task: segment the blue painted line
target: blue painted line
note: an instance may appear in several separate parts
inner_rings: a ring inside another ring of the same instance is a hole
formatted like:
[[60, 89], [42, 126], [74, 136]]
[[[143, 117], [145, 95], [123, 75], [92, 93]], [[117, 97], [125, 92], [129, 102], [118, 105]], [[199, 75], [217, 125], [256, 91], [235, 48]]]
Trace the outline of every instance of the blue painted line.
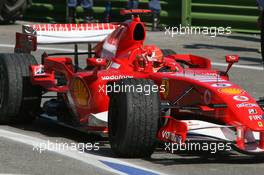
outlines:
[[115, 170], [125, 173], [129, 175], [159, 175], [159, 174], [145, 170], [138, 168], [117, 163], [107, 162], [109, 161], [104, 161], [100, 160], [101, 162]]

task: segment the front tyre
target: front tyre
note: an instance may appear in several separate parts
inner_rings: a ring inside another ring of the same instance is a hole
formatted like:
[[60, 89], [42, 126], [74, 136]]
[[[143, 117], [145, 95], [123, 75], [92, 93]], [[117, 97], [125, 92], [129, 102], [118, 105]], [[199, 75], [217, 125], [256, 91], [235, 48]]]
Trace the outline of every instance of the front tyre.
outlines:
[[29, 66], [37, 64], [36, 60], [32, 55], [28, 54], [17, 54], [1, 53], [0, 56], [0, 123], [14, 123], [18, 122], [29, 123], [35, 119], [36, 115], [40, 108], [41, 96], [41, 88], [37, 86], [33, 86], [30, 81]]
[[[110, 143], [112, 151], [119, 157], [135, 158], [148, 157], [153, 153], [155, 147], [156, 139], [156, 134], [158, 130], [158, 122], [160, 114], [160, 101], [159, 92], [152, 92], [148, 93], [144, 92], [139, 92], [134, 89], [133, 92], [130, 88], [131, 91], [115, 93], [111, 93], [110, 97], [108, 119], [109, 135]], [[119, 81], [116, 85], [127, 87], [151, 87], [156, 86], [152, 80], [144, 79], [124, 79]]]

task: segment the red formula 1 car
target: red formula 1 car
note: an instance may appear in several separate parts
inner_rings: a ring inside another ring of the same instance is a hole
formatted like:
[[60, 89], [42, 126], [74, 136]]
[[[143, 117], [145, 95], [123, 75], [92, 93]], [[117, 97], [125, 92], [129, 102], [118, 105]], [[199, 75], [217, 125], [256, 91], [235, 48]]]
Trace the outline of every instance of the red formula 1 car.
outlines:
[[[151, 155], [158, 140], [167, 142], [184, 144], [186, 140], [195, 137], [205, 141], [210, 139], [232, 143], [238, 150], [248, 153], [262, 153], [264, 149], [264, 131], [263, 110], [253, 98], [244, 90], [229, 80], [227, 72], [231, 68], [232, 64], [238, 61], [238, 56], [226, 56], [226, 60], [229, 65], [227, 71], [212, 70], [210, 60], [199, 56], [177, 54], [170, 50], [162, 50], [154, 45], [144, 45], [146, 34], [144, 23], [139, 20], [138, 13], [148, 12], [143, 10], [121, 11], [125, 14], [133, 14], [133, 19], [120, 24], [81, 24], [77, 25], [69, 24], [62, 25], [58, 24], [23, 26], [23, 32], [16, 35], [16, 45], [14, 54], [0, 54], [0, 119], [2, 123], [20, 121], [27, 122], [32, 121], [39, 112], [42, 117], [54, 118], [66, 125], [91, 132], [96, 132], [109, 135], [111, 147], [115, 154], [122, 157], [145, 157]], [[35, 51], [40, 44], [68, 44], [75, 44], [75, 53], [56, 53], [52, 54], [42, 53], [42, 63], [38, 64], [30, 52]], [[85, 67], [79, 66], [78, 57], [82, 54], [88, 54]], [[88, 52], [78, 52], [77, 43], [88, 43]], [[52, 97], [44, 95], [48, 92], [55, 92], [56, 96], [44, 103], [40, 110], [41, 99]], [[67, 55], [74, 55], [73, 59]], [[95, 42], [95, 48], [91, 48]]]

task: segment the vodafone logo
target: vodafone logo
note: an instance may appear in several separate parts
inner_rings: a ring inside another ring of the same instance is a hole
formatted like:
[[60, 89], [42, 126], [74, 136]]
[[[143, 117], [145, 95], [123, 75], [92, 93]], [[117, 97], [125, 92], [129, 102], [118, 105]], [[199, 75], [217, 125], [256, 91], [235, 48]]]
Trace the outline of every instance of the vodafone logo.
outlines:
[[102, 80], [118, 80], [128, 78], [133, 78], [133, 76], [125, 75], [113, 75], [109, 76], [102, 76]]
[[249, 98], [245, 96], [237, 95], [233, 97], [234, 100], [244, 102], [249, 100]]

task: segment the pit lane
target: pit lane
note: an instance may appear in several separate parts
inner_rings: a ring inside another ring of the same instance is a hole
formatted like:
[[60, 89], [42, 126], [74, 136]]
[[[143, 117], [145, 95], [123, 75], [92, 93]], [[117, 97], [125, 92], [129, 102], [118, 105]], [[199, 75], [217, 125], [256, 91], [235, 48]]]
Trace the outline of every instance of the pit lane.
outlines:
[[[151, 170], [167, 174], [231, 174], [261, 174], [264, 169], [264, 161], [263, 157], [255, 157], [247, 156], [233, 152], [224, 152], [214, 155], [195, 153], [189, 153], [169, 154], [157, 148], [151, 159], [116, 159], [110, 150], [107, 140], [92, 135], [88, 135], [63, 127], [54, 124], [42, 119], [39, 119], [31, 125], [24, 125], [0, 126], [0, 130], [8, 131], [44, 140], [49, 140], [54, 142], [71, 143], [100, 141], [100, 150], [83, 153], [91, 157], [95, 155], [104, 158], [112, 158]], [[208, 36], [198, 35], [191, 35], [172, 37], [164, 34], [164, 32], [149, 32], [147, 43], [152, 43], [157, 45], [162, 48], [169, 48], [174, 50], [179, 53], [191, 53], [211, 58], [216, 68], [225, 70], [225, 61], [224, 56], [227, 54], [236, 54], [240, 55], [240, 62], [229, 72], [231, 80], [241, 86], [250, 93], [253, 97], [257, 98], [264, 95], [263, 91], [264, 83], [264, 75], [262, 69], [260, 53], [257, 52], [260, 47], [259, 40], [259, 36], [236, 34], [213, 38]], [[27, 145], [21, 142], [11, 140], [5, 135], [0, 136], [0, 173], [25, 174], [66, 174], [104, 174], [113, 174], [122, 172], [108, 171], [84, 161], [61, 155], [51, 151], [47, 151], [40, 154], [32, 150], [32, 146]], [[0, 52], [13, 52], [13, 47], [15, 39], [15, 32], [21, 31], [21, 26], [24, 22], [20, 21], [15, 25], [0, 26]], [[52, 51], [56, 52], [61, 51], [69, 52], [73, 48], [69, 45], [61, 46], [56, 45], [54, 46], [41, 46], [38, 51], [34, 54], [40, 62], [40, 56], [44, 50]], [[85, 49], [86, 45], [82, 45], [79, 49]], [[110, 166], [109, 169], [114, 170]]]

